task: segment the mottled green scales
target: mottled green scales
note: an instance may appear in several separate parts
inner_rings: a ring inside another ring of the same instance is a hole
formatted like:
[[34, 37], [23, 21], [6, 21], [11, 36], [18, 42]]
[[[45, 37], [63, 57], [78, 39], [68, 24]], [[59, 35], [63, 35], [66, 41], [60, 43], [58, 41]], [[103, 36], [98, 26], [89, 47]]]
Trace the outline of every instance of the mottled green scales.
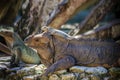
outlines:
[[14, 40], [13, 45], [13, 50], [12, 50], [15, 55], [17, 59], [16, 58], [16, 62], [18, 58], [19, 59], [26, 63], [35, 64], [39, 64], [40, 62], [40, 58], [36, 51], [35, 51], [32, 49], [26, 46], [19, 36], [19, 34], [18, 36], [15, 32], [13, 35]]

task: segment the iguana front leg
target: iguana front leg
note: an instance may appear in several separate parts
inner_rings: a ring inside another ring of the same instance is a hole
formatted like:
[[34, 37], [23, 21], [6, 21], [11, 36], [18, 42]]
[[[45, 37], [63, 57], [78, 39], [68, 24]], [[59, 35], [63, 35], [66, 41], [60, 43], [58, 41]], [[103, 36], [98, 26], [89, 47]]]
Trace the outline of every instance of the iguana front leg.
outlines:
[[67, 56], [57, 61], [52, 65], [48, 68], [47, 69], [45, 73], [44, 72], [43, 76], [48, 76], [48, 74], [51, 74], [56, 71], [59, 70], [70, 68], [70, 67], [75, 65], [75, 59], [71, 56]]
[[11, 62], [10, 63], [11, 67], [14, 67], [19, 66], [20, 59], [21, 55], [21, 52], [19, 48], [13, 48], [12, 53], [13, 51], [13, 54], [11, 58]]
[[15, 54], [14, 53], [11, 57], [10, 63], [10, 67], [14, 67], [19, 66], [19, 60]]

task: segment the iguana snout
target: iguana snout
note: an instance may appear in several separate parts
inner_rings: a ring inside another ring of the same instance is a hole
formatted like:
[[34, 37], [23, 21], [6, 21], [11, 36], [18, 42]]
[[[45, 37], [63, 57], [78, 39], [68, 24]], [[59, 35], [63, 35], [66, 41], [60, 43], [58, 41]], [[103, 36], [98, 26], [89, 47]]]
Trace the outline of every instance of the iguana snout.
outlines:
[[29, 36], [24, 40], [25, 44], [31, 47], [38, 46], [38, 47], [42, 47], [48, 44], [50, 40], [47, 34], [46, 36], [44, 33], [40, 34], [32, 35]]

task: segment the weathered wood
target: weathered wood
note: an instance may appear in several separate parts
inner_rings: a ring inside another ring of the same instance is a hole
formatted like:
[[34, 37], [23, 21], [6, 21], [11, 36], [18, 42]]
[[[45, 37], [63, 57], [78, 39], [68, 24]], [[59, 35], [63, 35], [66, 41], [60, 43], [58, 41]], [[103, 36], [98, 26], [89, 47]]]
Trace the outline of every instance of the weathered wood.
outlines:
[[[0, 36], [2, 36], [5, 40], [7, 44], [7, 46], [11, 49], [13, 47], [11, 47], [13, 43], [13, 41], [14, 41], [12, 36], [13, 32], [11, 30], [7, 29], [8, 27], [9, 26], [5, 27], [7, 26], [2, 27], [4, 26], [0, 26]], [[11, 26], [11, 28], [12, 28], [12, 27]]]
[[6, 0], [1, 0], [0, 3], [0, 24], [11, 25], [13, 24], [15, 18], [18, 13], [20, 6], [22, 2], [21, 0], [16, 0], [18, 1], [14, 0], [8, 0], [10, 1]]
[[109, 0], [101, 0], [98, 5], [95, 6], [97, 7], [94, 7], [90, 14], [86, 17], [84, 21], [80, 23], [79, 28], [78, 26], [79, 32], [75, 33], [74, 35], [82, 33], [88, 30], [93, 28], [93, 26], [94, 28], [96, 24], [109, 12], [115, 4], [116, 2], [117, 1]]
[[12, 55], [10, 54], [11, 52], [11, 50], [6, 46], [0, 42], [0, 51], [1, 51], [8, 54], [8, 55]]
[[[13, 41], [14, 41], [12, 36], [13, 34], [13, 27], [0, 25], [0, 37], [1, 35], [4, 39], [7, 45], [8, 46], [5, 46], [1, 45], [1, 49], [0, 50], [6, 53], [7, 54], [12, 55], [11, 52]], [[3, 49], [4, 48], [6, 49]], [[8, 49], [7, 50], [7, 48], [8, 48]]]
[[97, 39], [102, 40], [100, 39], [104, 40], [109, 39], [114, 39], [116, 41], [120, 39], [119, 36], [120, 38], [120, 19], [116, 19], [116, 20], [111, 21], [100, 27], [98, 27], [94, 29], [88, 31], [82, 34], [74, 36], [76, 38], [84, 38], [93, 39]]
[[23, 39], [28, 36], [28, 35], [33, 34], [40, 31], [41, 26], [44, 26], [46, 22], [49, 18], [49, 15], [54, 8], [55, 8], [56, 4], [57, 4], [62, 0], [26, 0], [23, 4], [21, 9], [22, 17], [19, 21], [15, 21], [17, 22], [15, 23], [17, 27], [16, 27], [15, 31], [19, 33], [19, 34], [22, 38]]
[[70, 0], [66, 3], [65, 1], [57, 6], [59, 7], [57, 8], [56, 9], [53, 13], [54, 14], [51, 14], [55, 16], [52, 16], [52, 20], [50, 17], [50, 20], [48, 24], [46, 25], [56, 28], [60, 28], [61, 26], [62, 25], [68, 20], [79, 10], [79, 11], [85, 8], [98, 2], [98, 0], [91, 0], [93, 1], [89, 0]]

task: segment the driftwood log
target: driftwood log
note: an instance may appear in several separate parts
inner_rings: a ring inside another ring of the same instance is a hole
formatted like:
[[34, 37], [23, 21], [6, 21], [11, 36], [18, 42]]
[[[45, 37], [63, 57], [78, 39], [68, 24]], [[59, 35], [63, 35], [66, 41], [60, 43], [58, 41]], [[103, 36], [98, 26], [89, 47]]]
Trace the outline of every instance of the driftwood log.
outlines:
[[97, 25], [99, 21], [101, 21], [106, 14], [112, 9], [115, 4], [116, 4], [117, 0], [114, 2], [112, 1], [114, 0], [102, 0], [98, 3], [100, 4], [97, 4], [86, 18], [83, 22], [80, 23], [79, 28], [79, 32], [76, 34], [79, 34], [85, 32], [86, 32], [86, 31], [91, 29]]
[[116, 19], [116, 20], [111, 21], [105, 24], [104, 25], [91, 30], [89, 30], [86, 32], [72, 37], [79, 38], [84, 38], [87, 39], [85, 38], [89, 39], [93, 39], [106, 40], [114, 40], [115, 41], [120, 40], [120, 31], [119, 33], [120, 29], [120, 19]]
[[48, 21], [47, 26], [51, 26], [51, 27], [59, 29], [61, 26], [62, 25], [66, 22], [68, 21], [66, 20], [69, 20], [76, 12], [84, 9], [92, 5], [94, 5], [99, 1], [97, 0], [91, 0], [93, 1], [87, 0], [77, 0], [73, 1], [75, 0], [70, 0], [67, 2], [64, 1], [66, 0], [63, 0], [64, 2], [58, 5], [58, 7], [53, 11], [52, 15]]

